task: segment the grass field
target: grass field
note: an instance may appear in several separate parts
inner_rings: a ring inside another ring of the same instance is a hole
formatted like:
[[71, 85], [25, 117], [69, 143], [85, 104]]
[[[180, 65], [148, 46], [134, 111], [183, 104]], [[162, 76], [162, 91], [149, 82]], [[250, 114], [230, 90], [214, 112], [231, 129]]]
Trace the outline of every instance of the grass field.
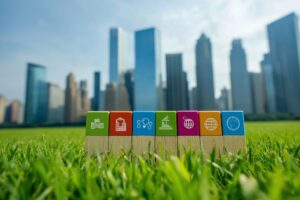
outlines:
[[135, 157], [132, 161], [125, 155], [118, 159], [113, 156], [106, 157], [86, 158], [84, 150], [84, 128], [46, 128], [24, 129], [0, 129], [0, 199], [106, 199], [110, 197], [114, 199], [124, 198], [145, 199], [272, 199], [300, 199], [300, 121], [296, 122], [256, 122], [246, 124], [247, 138], [247, 153], [235, 155], [225, 155], [216, 160], [213, 155], [209, 159], [200, 154], [187, 153], [179, 158], [173, 157], [169, 160], [161, 160], [156, 163], [151, 155], [145, 159]]

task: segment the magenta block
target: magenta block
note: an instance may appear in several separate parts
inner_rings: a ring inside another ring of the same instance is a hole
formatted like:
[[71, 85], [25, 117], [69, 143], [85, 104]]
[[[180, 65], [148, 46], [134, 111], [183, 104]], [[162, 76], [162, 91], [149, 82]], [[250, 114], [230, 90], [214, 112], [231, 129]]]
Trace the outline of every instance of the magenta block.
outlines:
[[199, 132], [199, 119], [198, 112], [196, 111], [177, 111], [177, 122], [178, 132], [178, 136], [196, 136], [200, 135]]

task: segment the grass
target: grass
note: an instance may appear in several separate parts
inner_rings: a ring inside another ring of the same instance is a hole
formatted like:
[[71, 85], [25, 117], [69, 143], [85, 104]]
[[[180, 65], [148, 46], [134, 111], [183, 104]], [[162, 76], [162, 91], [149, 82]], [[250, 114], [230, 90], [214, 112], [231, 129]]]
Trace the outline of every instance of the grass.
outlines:
[[154, 161], [153, 157], [145, 159], [136, 156], [131, 160], [125, 154], [119, 158], [113, 156], [88, 158], [84, 152], [84, 128], [46, 128], [24, 129], [0, 129], [0, 199], [105, 199], [109, 198], [115, 199], [211, 199], [300, 199], [300, 122], [255, 122], [246, 124], [247, 136], [247, 153], [241, 153], [237, 155], [225, 155], [216, 161], [213, 155], [208, 159], [199, 153], [194, 154], [189, 152], [179, 158], [173, 157], [169, 160]]

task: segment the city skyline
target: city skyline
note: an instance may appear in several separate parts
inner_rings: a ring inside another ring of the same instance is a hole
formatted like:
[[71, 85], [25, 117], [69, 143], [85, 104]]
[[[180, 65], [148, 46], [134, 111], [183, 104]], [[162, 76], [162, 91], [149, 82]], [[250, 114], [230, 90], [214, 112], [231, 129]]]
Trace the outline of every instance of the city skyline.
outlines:
[[[30, 1], [27, 6], [14, 7], [8, 3], [3, 1], [0, 23], [2, 27], [0, 45], [0, 74], [8, 74], [0, 79], [0, 93], [10, 99], [17, 98], [24, 101], [24, 95], [26, 63], [31, 61], [48, 67], [48, 79], [56, 83], [64, 90], [65, 75], [71, 71], [80, 79], [88, 80], [89, 91], [92, 91], [93, 81], [92, 71], [100, 71], [103, 75], [102, 90], [108, 80], [108, 28], [116, 26], [124, 28], [129, 39], [129, 52], [127, 56], [130, 61], [126, 64], [126, 68], [134, 68], [133, 32], [141, 28], [154, 25], [158, 27], [162, 35], [162, 58], [166, 53], [179, 52], [183, 53], [183, 69], [189, 72], [188, 77], [190, 88], [195, 86], [195, 79], [194, 75], [195, 69], [193, 47], [197, 39], [203, 31], [211, 38], [213, 46], [213, 55], [215, 87], [215, 96], [218, 97], [223, 86], [229, 86], [229, 63], [228, 58], [230, 43], [234, 37], [242, 37], [249, 62], [247, 67], [251, 71], [259, 71], [262, 55], [267, 52], [267, 42], [265, 25], [283, 16], [292, 11], [299, 13], [299, 5], [294, 5], [292, 1], [274, 2], [272, 4], [237, 2], [233, 7], [232, 2], [225, 3], [220, 1], [208, 4], [191, 2], [187, 5], [177, 2], [172, 5], [163, 3], [163, 9], [158, 9], [159, 5], [153, 5], [149, 2], [138, 3], [132, 8], [125, 6], [121, 13], [128, 18], [120, 20], [120, 17], [109, 13], [104, 24], [96, 16], [96, 9], [101, 5], [95, 5], [88, 15], [86, 10], [78, 12], [81, 17], [70, 18], [74, 15], [69, 9], [78, 10], [80, 6], [89, 6], [79, 1], [68, 8], [63, 6], [71, 16], [64, 17], [63, 9], [57, 10], [57, 16], [52, 16], [48, 13], [57, 7], [50, 3], [31, 5]], [[158, 10], [158, 16], [148, 15], [146, 19], [135, 17], [148, 12], [147, 7]], [[111, 6], [108, 12], [121, 5], [114, 3], [103, 5], [104, 9]], [[132, 9], [140, 7], [134, 18], [130, 16]], [[13, 78], [17, 78], [18, 83], [7, 84]], [[220, 16], [227, 16], [226, 20], [215, 20]], [[240, 30], [227, 30], [239, 26]], [[165, 68], [163, 60], [163, 77], [165, 77]], [[89, 20], [90, 24], [81, 26]], [[199, 9], [206, 6], [211, 9]], [[217, 14], [220, 7], [225, 7]], [[233, 14], [229, 14], [233, 11], [237, 11]], [[65, 23], [69, 23], [64, 29]], [[88, 16], [95, 16], [89, 19]], [[259, 42], [255, 41], [259, 37]]]

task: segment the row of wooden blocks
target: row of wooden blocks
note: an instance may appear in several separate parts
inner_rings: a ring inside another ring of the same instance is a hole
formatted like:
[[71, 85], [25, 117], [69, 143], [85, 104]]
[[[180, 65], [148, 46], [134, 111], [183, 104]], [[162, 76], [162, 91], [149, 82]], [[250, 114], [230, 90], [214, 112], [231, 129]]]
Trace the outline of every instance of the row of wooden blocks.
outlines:
[[164, 156], [166, 153], [174, 155], [185, 150], [202, 151], [209, 154], [215, 148], [219, 154], [223, 154], [225, 148], [228, 151], [235, 152], [240, 149], [244, 149], [245, 145], [244, 112], [240, 111], [155, 111], [110, 111], [93, 111], [87, 113], [86, 122], [86, 148], [89, 154], [110, 152], [118, 155], [123, 150], [126, 152], [131, 150], [135, 154], [140, 155], [150, 151]]
[[154, 136], [156, 137], [148, 136], [121, 136], [123, 137], [115, 136], [86, 136], [86, 150], [89, 155], [94, 155], [106, 153], [110, 153], [115, 155], [119, 155], [123, 153], [127, 153], [131, 151], [135, 155], [140, 156], [147, 155], [149, 152], [158, 154], [160, 157], [165, 158], [171, 155], [177, 155], [179, 156], [186, 151], [199, 152], [201, 151], [207, 155], [209, 155], [213, 152], [214, 148], [217, 156], [226, 153], [224, 152], [236, 153], [245, 150], [245, 136], [236, 135], [234, 136]]

